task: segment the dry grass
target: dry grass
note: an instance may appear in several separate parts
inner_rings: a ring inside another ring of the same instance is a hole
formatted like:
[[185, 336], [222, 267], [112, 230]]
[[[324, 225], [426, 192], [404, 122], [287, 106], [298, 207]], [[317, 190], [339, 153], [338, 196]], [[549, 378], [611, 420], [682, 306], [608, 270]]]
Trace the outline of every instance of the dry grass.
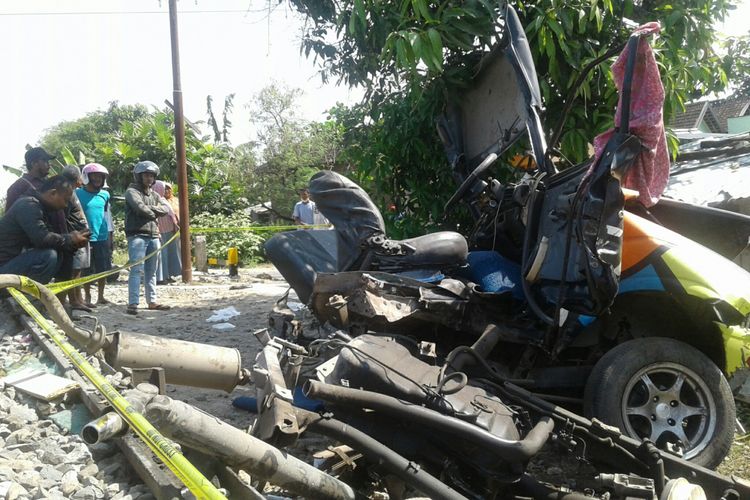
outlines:
[[[745, 479], [750, 479], [750, 432], [736, 437], [733, 445], [728, 456], [718, 468], [717, 472], [727, 475], [735, 475]], [[737, 402], [737, 414], [740, 421], [746, 430], [750, 431], [750, 405]]]

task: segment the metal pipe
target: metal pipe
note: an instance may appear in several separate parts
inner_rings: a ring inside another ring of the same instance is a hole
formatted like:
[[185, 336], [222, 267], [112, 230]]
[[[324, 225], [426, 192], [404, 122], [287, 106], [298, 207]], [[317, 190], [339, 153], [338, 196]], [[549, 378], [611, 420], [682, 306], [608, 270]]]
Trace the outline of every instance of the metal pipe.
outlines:
[[[498, 343], [501, 333], [500, 327], [493, 323], [489, 323], [484, 330], [481, 335], [470, 348], [478, 357], [487, 358], [490, 353]], [[454, 371], [462, 371], [465, 366], [472, 363], [475, 359], [470, 354], [463, 352], [456, 356], [450, 366]]]
[[486, 450], [509, 462], [523, 462], [535, 455], [545, 443], [554, 426], [553, 420], [545, 416], [536, 424], [523, 440], [508, 440], [494, 435], [470, 423], [447, 416], [428, 408], [404, 402], [396, 398], [378, 393], [332, 385], [310, 380], [304, 386], [304, 394], [311, 399], [321, 399], [333, 403], [370, 409], [401, 418], [457, 436], [481, 446]]
[[80, 329], [73, 323], [55, 294], [43, 285], [29, 278], [10, 274], [0, 274], [0, 288], [13, 287], [37, 298], [44, 306], [53, 321], [68, 337], [86, 350], [89, 354], [93, 354], [107, 345], [108, 341], [104, 327], [100, 325], [97, 330], [90, 332]]
[[185, 341], [123, 331], [113, 333], [112, 345], [105, 354], [107, 361], [118, 370], [124, 367], [133, 368], [142, 368], [163, 367], [166, 381], [171, 384], [214, 389], [230, 392], [239, 384], [246, 382], [246, 373], [242, 370], [241, 355], [237, 349], [223, 347]]
[[166, 436], [184, 445], [220, 459], [228, 465], [247, 469], [249, 473], [286, 489], [292, 493], [308, 498], [355, 499], [355, 492], [350, 486], [302, 461], [184, 402], [173, 400], [166, 396], [157, 396], [146, 406], [146, 417]]
[[[81, 431], [81, 437], [87, 444], [91, 445], [103, 442], [126, 433], [129, 427], [123, 418], [116, 411], [111, 411], [92, 421], [85, 425]], [[158, 394], [158, 388], [152, 384], [142, 383], [135, 388], [123, 392], [123, 396], [137, 412], [143, 413], [146, 404]]]
[[110, 439], [124, 434], [127, 430], [128, 426], [118, 413], [111, 411], [96, 419], [90, 422], [83, 427], [81, 431], [81, 437], [86, 444], [91, 445], [106, 441]]
[[241, 366], [241, 356], [237, 349], [215, 346], [129, 332], [115, 332], [108, 336], [103, 326], [99, 324], [95, 331], [91, 332], [80, 329], [70, 319], [56, 295], [45, 286], [29, 278], [8, 274], [0, 274], [0, 288], [14, 287], [38, 298], [56, 324], [69, 338], [82, 347], [90, 354], [103, 350], [107, 361], [118, 370], [123, 367], [136, 368], [164, 367], [166, 381], [172, 384], [231, 391], [238, 385], [247, 382], [247, 376]]
[[370, 461], [377, 464], [402, 479], [408, 484], [433, 499], [466, 499], [460, 493], [427, 472], [417, 464], [405, 458], [365, 433], [345, 423], [335, 419], [322, 417], [317, 414], [296, 408], [297, 417], [301, 424], [306, 425], [308, 430], [318, 433], [345, 443], [361, 453]]
[[169, 9], [170, 31], [172, 62], [174, 112], [174, 126], [176, 153], [177, 175], [178, 179], [179, 217], [181, 250], [182, 272], [183, 282], [188, 283], [192, 281], [190, 226], [187, 167], [186, 162], [185, 132], [183, 108], [183, 96], [181, 86], [179, 50], [177, 9], [176, 0], [169, 0]]

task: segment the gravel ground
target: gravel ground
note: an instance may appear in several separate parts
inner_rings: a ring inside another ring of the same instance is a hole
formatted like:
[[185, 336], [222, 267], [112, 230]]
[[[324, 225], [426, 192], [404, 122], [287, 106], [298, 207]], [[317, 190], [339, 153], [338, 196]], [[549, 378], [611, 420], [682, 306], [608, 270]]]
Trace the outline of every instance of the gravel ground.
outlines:
[[[81, 404], [71, 400], [52, 403], [41, 402], [17, 391], [12, 386], [5, 386], [0, 393], [0, 497], [8, 500], [21, 499], [66, 499], [89, 500], [100, 499], [145, 500], [153, 498], [147, 487], [141, 483], [115, 445], [109, 443], [88, 447], [77, 434], [70, 432], [85, 421], [86, 410]], [[0, 350], [3, 375], [28, 366], [53, 365], [28, 334], [13, 335], [7, 332], [10, 323], [4, 320]]]
[[[77, 434], [81, 426], [90, 419], [83, 405], [74, 398], [53, 403], [41, 402], [0, 383], [0, 499], [102, 499], [147, 500], [153, 497], [114, 444], [87, 446]], [[160, 302], [174, 306], [170, 311], [140, 311], [136, 317], [125, 314], [127, 286], [125, 280], [107, 287], [106, 296], [113, 303], [97, 307], [93, 312], [109, 331], [123, 329], [240, 349], [244, 367], [251, 367], [259, 345], [250, 332], [265, 326], [267, 313], [286, 287], [272, 266], [242, 270], [239, 280], [229, 279], [225, 272], [195, 273], [193, 285], [172, 284], [158, 288]], [[7, 310], [0, 311], [0, 378], [28, 366], [55, 368], [29, 335], [18, 331]], [[231, 399], [241, 395], [255, 395], [248, 387], [239, 387], [230, 395], [220, 391], [168, 386], [167, 395], [188, 402], [240, 428], [246, 429], [252, 421], [251, 415], [232, 406]], [[235, 328], [222, 331], [213, 328], [206, 320], [214, 310], [234, 306], [241, 314], [230, 320]], [[74, 319], [80, 320], [80, 313], [74, 312]]]

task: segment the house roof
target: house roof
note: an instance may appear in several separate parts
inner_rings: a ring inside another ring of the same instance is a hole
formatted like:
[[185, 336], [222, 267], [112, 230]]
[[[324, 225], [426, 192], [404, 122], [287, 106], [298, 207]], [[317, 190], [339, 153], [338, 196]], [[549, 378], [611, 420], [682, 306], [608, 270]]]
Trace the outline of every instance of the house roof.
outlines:
[[717, 133], [728, 133], [728, 119], [735, 117], [744, 116], [750, 113], [750, 98], [731, 97], [712, 101], [691, 102], [685, 105], [685, 111], [674, 116], [669, 126], [674, 129], [694, 129], [698, 128], [701, 122], [705, 122], [710, 130]]
[[719, 124], [722, 132], [727, 132], [728, 128], [727, 119], [735, 117], [744, 116], [748, 110], [748, 105], [750, 105], [750, 98], [728, 98], [710, 102], [710, 108], [719, 121]]
[[685, 112], [675, 114], [669, 126], [674, 129], [693, 129], [697, 128], [703, 116], [708, 105], [708, 102], [704, 101], [702, 102], [694, 102], [685, 104]]
[[705, 112], [703, 116], [703, 121], [708, 125], [708, 129], [716, 133], [726, 133], [728, 129], [727, 128], [726, 118], [723, 122], [723, 127], [721, 120], [717, 117], [713, 107], [711, 103], [708, 103], [708, 105], [705, 109]]
[[[668, 186], [664, 194], [669, 197], [695, 204], [716, 206], [730, 199], [741, 198], [750, 198], [750, 153], [746, 153], [750, 132], [741, 135], [706, 137], [680, 146], [680, 153], [685, 153], [703, 151], [707, 153], [715, 151], [715, 156], [707, 155], [703, 158], [678, 161], [671, 166]], [[715, 147], [707, 146], [707, 142], [728, 142], [727, 144], [720, 144]]]

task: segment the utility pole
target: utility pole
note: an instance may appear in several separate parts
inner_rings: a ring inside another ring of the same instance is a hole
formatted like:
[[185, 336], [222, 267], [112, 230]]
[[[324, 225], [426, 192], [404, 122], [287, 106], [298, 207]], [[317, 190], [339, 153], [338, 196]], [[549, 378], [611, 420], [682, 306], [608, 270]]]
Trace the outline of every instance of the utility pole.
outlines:
[[183, 109], [183, 101], [180, 74], [177, 15], [176, 0], [169, 0], [169, 11], [172, 61], [173, 87], [174, 117], [178, 182], [178, 189], [181, 251], [182, 271], [182, 281], [189, 284], [192, 280], [192, 269], [188, 189], [185, 142], [185, 131]]

